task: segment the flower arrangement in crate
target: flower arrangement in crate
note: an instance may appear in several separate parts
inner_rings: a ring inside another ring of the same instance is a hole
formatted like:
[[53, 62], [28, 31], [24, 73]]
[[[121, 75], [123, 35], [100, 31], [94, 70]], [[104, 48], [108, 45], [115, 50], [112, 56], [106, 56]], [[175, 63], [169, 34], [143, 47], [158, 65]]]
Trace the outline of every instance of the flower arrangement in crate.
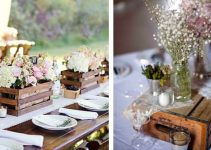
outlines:
[[108, 52], [107, 54], [108, 50], [99, 50], [98, 52], [101, 57], [103, 61], [101, 63], [100, 69], [101, 69], [99, 82], [102, 83], [104, 83], [108, 81], [109, 77], [109, 63]]
[[51, 61], [48, 61], [46, 55], [39, 55], [37, 58], [36, 64], [32, 63], [32, 62], [29, 56], [18, 56], [12, 61], [7, 58], [2, 61], [0, 65], [0, 79], [1, 77], [0, 86], [0, 91], [1, 95], [0, 99], [0, 103], [7, 106], [9, 110], [9, 114], [18, 116], [36, 109], [52, 104], [50, 97], [52, 93], [51, 89], [53, 84], [52, 81], [55, 76]]
[[79, 92], [83, 93], [88, 91], [99, 86], [98, 79], [99, 81], [99, 76], [101, 63], [103, 58], [96, 52], [95, 52], [91, 49], [84, 46], [76, 50], [72, 51], [71, 51], [70, 55], [65, 57], [64, 65], [65, 64], [67, 68], [68, 69], [61, 72], [62, 76], [61, 83], [66, 86], [70, 86], [71, 85], [81, 89], [81, 91]]
[[[149, 11], [152, 16], [151, 20], [154, 21], [157, 26], [157, 34], [153, 37], [158, 43], [159, 46], [164, 46], [168, 52], [171, 56], [173, 61], [172, 66], [173, 64], [173, 71], [171, 79], [172, 79], [172, 83], [176, 100], [181, 101], [185, 101], [190, 99], [191, 95], [191, 81], [188, 66], [188, 61], [189, 57], [193, 54], [200, 53], [198, 54], [203, 55], [203, 51], [200, 47], [201, 38], [207, 35], [210, 39], [210, 30], [206, 30], [202, 37], [201, 33], [200, 34], [201, 36], [197, 36], [196, 28], [192, 28], [190, 24], [190, 13], [182, 4], [175, 4], [179, 1], [174, 1], [166, 0], [165, 2], [166, 6], [152, 4], [149, 0], [145, 0], [146, 5]], [[209, 24], [204, 23], [207, 25]]]

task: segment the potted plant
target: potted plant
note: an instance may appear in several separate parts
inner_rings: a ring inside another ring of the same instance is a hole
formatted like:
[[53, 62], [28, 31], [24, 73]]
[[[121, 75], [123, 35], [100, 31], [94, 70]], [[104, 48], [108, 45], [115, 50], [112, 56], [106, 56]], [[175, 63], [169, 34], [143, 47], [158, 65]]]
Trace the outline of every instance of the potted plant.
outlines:
[[65, 87], [64, 92], [64, 97], [70, 99], [74, 99], [78, 98], [80, 93], [80, 89], [76, 87], [73, 85], [69, 85]]
[[148, 80], [150, 89], [150, 93], [154, 96], [158, 96], [161, 91], [161, 87], [163, 87], [165, 83], [168, 83], [165, 81], [169, 81], [170, 77], [170, 67], [168, 66], [161, 65], [161, 66], [157, 64], [153, 65], [148, 65], [144, 67], [142, 65], [142, 73]]

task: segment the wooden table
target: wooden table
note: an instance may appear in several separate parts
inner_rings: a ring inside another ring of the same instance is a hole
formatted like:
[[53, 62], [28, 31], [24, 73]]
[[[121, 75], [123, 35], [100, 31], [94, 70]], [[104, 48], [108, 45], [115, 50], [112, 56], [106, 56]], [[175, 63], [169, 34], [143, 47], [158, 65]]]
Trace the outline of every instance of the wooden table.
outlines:
[[[101, 112], [103, 113], [98, 113], [99, 115], [97, 119], [93, 120], [78, 120], [78, 124], [75, 128], [62, 131], [51, 131], [43, 129], [34, 125], [31, 120], [20, 124], [10, 128], [8, 128], [8, 130], [27, 134], [31, 134], [40, 135], [44, 136], [44, 146], [41, 148], [33, 146], [25, 146], [24, 150], [55, 150], [66, 149], [78, 141], [84, 138], [91, 133], [99, 129], [104, 126], [108, 125], [108, 112]], [[77, 109], [82, 109], [78, 104], [75, 104], [71, 105], [66, 107], [66, 108]], [[48, 114], [59, 114], [58, 110], [56, 110]], [[108, 140], [107, 143], [108, 145]]]

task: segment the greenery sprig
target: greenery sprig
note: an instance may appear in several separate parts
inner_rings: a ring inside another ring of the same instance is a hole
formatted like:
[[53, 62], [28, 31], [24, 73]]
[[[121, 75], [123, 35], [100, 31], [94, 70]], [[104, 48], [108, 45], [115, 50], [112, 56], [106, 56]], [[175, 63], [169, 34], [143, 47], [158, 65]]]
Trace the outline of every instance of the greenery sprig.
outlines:
[[159, 80], [163, 78], [164, 77], [164, 73], [162, 72], [161, 68], [157, 63], [156, 65], [152, 66], [154, 65], [148, 65], [144, 67], [142, 65], [142, 74], [146, 76], [146, 78], [154, 80]]

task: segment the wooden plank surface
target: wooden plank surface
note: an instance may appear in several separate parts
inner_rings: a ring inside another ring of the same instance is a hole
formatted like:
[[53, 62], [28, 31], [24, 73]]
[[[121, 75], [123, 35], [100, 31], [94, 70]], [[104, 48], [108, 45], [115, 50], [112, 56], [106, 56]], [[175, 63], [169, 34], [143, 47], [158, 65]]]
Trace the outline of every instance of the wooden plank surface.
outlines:
[[211, 100], [203, 99], [203, 100], [194, 111], [190, 116], [194, 118], [197, 118], [202, 121], [210, 122], [211, 120]]
[[[66, 149], [77, 141], [84, 138], [85, 137], [94, 131], [99, 129], [104, 126], [108, 124], [108, 112], [102, 112], [104, 113], [99, 113], [99, 117], [95, 120], [78, 120], [78, 124], [75, 128], [62, 131], [49, 131], [38, 127], [32, 124], [31, 120], [15, 126], [8, 129], [8, 130], [22, 133], [31, 134], [43, 135], [44, 137], [44, 145], [42, 149], [45, 150], [55, 150]], [[40, 150], [41, 148], [33, 146], [26, 146], [24, 150]], [[69, 106], [66, 108], [77, 109], [82, 109], [82, 108], [76, 104], [74, 104]], [[56, 111], [51, 112], [50, 114], [59, 114], [57, 109]]]
[[38, 109], [41, 108], [51, 105], [53, 102], [52, 100], [47, 100], [49, 101], [45, 101], [41, 103], [31, 106], [30, 107], [19, 110], [16, 110], [8, 109], [8, 114], [16, 116], [19, 116], [27, 113]]
[[19, 98], [21, 98], [21, 96], [26, 94], [27, 93], [39, 93], [39, 91], [44, 90], [49, 91], [49, 89], [51, 89], [53, 85], [53, 82], [51, 81], [48, 82], [40, 84], [37, 84], [37, 86], [32, 86], [22, 89], [19, 90]]
[[6, 98], [0, 97], [0, 103], [5, 104], [7, 104], [13, 106], [17, 106], [18, 103], [17, 100], [14, 100]]
[[22, 105], [33, 101], [39, 99], [46, 97], [50, 97], [53, 93], [52, 89], [51, 91], [48, 91], [41, 93], [28, 97], [27, 97], [23, 99], [19, 100], [19, 105]]
[[176, 108], [169, 110], [170, 113], [181, 116], [185, 116], [185, 117], [190, 115], [199, 104], [203, 99], [204, 98], [200, 95], [196, 95], [191, 99], [193, 100], [193, 104], [189, 106], [187, 106], [180, 108]]

